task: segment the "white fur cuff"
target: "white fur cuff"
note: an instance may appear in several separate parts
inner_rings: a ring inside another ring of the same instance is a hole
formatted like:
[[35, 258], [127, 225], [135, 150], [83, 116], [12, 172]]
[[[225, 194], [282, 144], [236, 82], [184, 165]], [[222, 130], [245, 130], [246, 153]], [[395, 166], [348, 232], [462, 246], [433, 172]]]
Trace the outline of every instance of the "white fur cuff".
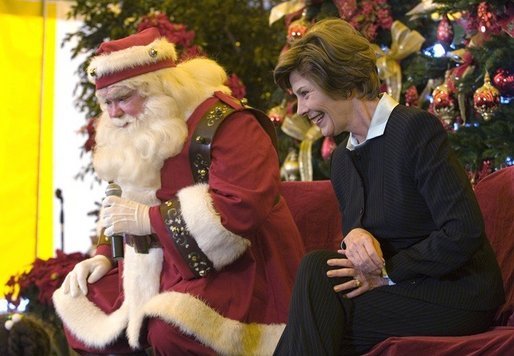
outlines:
[[184, 220], [188, 229], [200, 248], [213, 264], [216, 270], [220, 270], [225, 266], [233, 262], [243, 254], [250, 245], [250, 241], [227, 230], [221, 223], [220, 217], [214, 208], [211, 197], [208, 190], [208, 184], [199, 184], [181, 189], [177, 195], [179, 199]]

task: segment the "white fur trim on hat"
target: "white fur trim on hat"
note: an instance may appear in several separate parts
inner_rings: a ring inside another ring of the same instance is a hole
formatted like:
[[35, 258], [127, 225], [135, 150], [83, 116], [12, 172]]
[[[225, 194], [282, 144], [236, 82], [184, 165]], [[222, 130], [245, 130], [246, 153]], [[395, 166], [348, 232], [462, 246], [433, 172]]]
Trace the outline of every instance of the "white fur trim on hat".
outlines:
[[141, 46], [134, 46], [94, 57], [91, 61], [87, 71], [89, 81], [95, 83], [102, 77], [127, 70], [133, 69], [135, 74], [143, 74], [147, 72], [146, 68], [150, 66], [166, 60], [177, 61], [177, 56], [175, 46], [164, 38], [159, 38], [147, 45]]

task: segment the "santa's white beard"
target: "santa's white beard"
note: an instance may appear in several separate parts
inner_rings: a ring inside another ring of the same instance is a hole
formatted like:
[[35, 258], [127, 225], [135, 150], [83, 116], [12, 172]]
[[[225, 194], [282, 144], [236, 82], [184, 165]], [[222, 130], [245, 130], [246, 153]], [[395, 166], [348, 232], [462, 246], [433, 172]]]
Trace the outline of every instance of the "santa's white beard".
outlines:
[[148, 204], [156, 204], [155, 191], [161, 186], [160, 177], [160, 170], [166, 158], [177, 155], [182, 150], [187, 134], [187, 125], [184, 118], [172, 111], [175, 106], [171, 97], [161, 96], [148, 98], [145, 104], [144, 112], [136, 117], [125, 117], [120, 120], [128, 123], [127, 127], [121, 127], [113, 122], [106, 112], [102, 113], [97, 126], [95, 140], [96, 144], [93, 156], [93, 166], [98, 176], [103, 180], [116, 182], [121, 186], [124, 197]]

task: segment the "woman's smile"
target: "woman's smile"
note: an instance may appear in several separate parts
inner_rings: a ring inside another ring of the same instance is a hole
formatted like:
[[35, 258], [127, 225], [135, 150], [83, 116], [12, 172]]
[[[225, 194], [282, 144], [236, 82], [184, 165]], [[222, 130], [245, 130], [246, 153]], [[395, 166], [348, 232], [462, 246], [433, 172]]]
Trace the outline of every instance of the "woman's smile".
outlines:
[[324, 113], [322, 112], [318, 112], [318, 113], [311, 117], [308, 117], [309, 120], [318, 126], [320, 125], [323, 119], [324, 115]]

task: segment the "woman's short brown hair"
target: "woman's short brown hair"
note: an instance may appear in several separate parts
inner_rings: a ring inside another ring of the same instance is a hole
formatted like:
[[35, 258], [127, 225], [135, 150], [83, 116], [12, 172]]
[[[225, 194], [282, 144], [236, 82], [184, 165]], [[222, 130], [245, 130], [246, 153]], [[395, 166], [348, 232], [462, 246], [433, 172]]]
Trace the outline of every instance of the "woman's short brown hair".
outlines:
[[291, 89], [289, 78], [291, 73], [296, 70], [303, 76], [312, 80], [330, 96], [334, 98], [348, 98], [354, 94], [362, 98], [374, 99], [379, 96], [380, 82], [376, 65], [376, 54], [368, 40], [359, 33], [348, 23], [341, 19], [324, 19], [315, 24], [302, 38], [293, 43], [289, 49], [282, 53], [274, 72], [274, 80], [282, 89]]

